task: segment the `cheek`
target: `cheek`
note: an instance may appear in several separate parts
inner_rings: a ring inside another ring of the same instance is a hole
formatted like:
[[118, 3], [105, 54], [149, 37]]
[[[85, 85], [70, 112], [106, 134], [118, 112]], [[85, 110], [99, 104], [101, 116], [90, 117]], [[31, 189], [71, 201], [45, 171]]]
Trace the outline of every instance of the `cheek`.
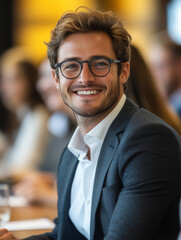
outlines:
[[108, 88], [113, 88], [117, 85], [119, 80], [118, 75], [119, 74], [115, 71], [110, 71], [110, 72], [104, 79], [103, 84]]
[[65, 93], [69, 92], [69, 90], [72, 84], [72, 81], [70, 80], [68, 80], [62, 77], [61, 79], [60, 77], [59, 84], [58, 89], [59, 89], [61, 93]]

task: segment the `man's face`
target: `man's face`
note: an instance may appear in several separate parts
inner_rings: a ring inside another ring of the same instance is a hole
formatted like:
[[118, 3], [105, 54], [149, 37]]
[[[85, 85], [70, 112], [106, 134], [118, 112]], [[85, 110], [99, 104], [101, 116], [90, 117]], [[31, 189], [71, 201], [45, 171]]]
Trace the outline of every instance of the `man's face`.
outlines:
[[[59, 69], [59, 81], [57, 78], [54, 73], [53, 73], [57, 88], [59, 88], [63, 99], [68, 106], [78, 115], [86, 117], [95, 116], [102, 113], [109, 113], [114, 107], [120, 99], [123, 94], [123, 89], [122, 84], [126, 82], [129, 74], [129, 63], [124, 63], [122, 67], [122, 71], [120, 76], [118, 76], [118, 66], [115, 62], [111, 65], [110, 72], [106, 76], [102, 77], [98, 77], [93, 75], [90, 71], [87, 63], [83, 63], [83, 68], [81, 74], [77, 78], [73, 79], [67, 79], [63, 77]], [[80, 61], [87, 61], [91, 60], [94, 56], [103, 56], [112, 59], [116, 59], [116, 55], [113, 49], [111, 40], [109, 36], [105, 33], [99, 32], [94, 32], [92, 33], [80, 33], [72, 34], [66, 38], [62, 44], [59, 48], [58, 53], [58, 62], [70, 59], [77, 59]]]

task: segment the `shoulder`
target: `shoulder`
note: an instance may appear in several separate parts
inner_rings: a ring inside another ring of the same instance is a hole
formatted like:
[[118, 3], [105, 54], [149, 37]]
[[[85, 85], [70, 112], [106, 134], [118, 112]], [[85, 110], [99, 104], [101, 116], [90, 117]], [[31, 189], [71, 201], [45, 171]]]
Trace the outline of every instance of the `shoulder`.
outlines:
[[129, 183], [130, 179], [125, 176], [132, 176], [132, 179], [143, 177], [143, 178], [158, 179], [162, 178], [175, 184], [179, 184], [180, 180], [181, 156], [181, 141], [180, 137], [173, 128], [166, 124], [163, 120], [156, 116], [143, 109], [139, 109], [133, 116], [124, 132], [123, 136], [120, 142], [119, 149], [119, 156], [121, 156], [121, 161], [119, 157], [119, 171], [121, 176], [124, 176], [123, 179]]
[[171, 155], [174, 152], [175, 155], [176, 153], [180, 155], [181, 149], [181, 138], [173, 128], [166, 123], [160, 118], [144, 109], [138, 109], [134, 114], [131, 119], [124, 132], [122, 140], [122, 145], [127, 149], [131, 151], [139, 151], [160, 152]]
[[120, 142], [121, 147], [129, 146], [134, 143], [134, 149], [139, 148], [150, 148], [154, 144], [162, 148], [165, 144], [170, 146], [171, 148], [173, 144], [175, 148], [180, 148], [181, 143], [181, 139], [177, 132], [162, 119], [161, 118], [142, 108], [140, 108], [131, 101], [128, 98], [123, 108], [115, 119], [110, 127], [107, 136], [109, 139], [112, 134], [118, 138], [118, 142]]
[[[137, 110], [131, 119], [129, 124], [127, 130], [131, 129], [132, 131], [136, 131], [136, 132], [144, 129], [149, 131], [149, 130], [161, 132], [163, 133], [164, 132], [168, 134], [174, 135], [175, 137], [180, 139], [179, 135], [178, 134], [171, 126], [167, 124], [164, 120], [148, 111], [142, 108], [141, 108]], [[142, 130], [141, 132], [143, 132]]]

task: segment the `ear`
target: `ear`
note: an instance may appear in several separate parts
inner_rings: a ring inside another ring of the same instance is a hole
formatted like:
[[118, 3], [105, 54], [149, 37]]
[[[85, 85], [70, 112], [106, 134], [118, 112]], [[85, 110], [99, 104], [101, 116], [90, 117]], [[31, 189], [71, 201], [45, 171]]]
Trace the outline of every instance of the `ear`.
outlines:
[[122, 67], [120, 76], [120, 80], [121, 84], [122, 84], [126, 83], [129, 77], [130, 71], [130, 63], [128, 62], [124, 62], [126, 63], [122, 63]]
[[60, 82], [58, 78], [56, 72], [55, 74], [55, 70], [52, 70], [52, 74], [55, 86], [59, 91], [60, 87]]

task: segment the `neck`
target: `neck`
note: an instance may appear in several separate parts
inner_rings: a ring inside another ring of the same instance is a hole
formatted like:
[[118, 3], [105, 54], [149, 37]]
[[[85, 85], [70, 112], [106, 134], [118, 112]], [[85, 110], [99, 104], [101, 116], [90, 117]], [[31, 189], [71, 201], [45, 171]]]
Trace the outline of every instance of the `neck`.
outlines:
[[75, 115], [82, 134], [82, 136], [84, 136], [96, 126], [112, 111], [112, 107], [111, 109], [108, 110], [110, 111], [106, 111], [103, 113], [101, 113], [95, 116], [89, 117], [84, 117], [79, 115]]
[[77, 121], [81, 131], [82, 135], [84, 136], [96, 126], [101, 120], [94, 117], [88, 117], [76, 116]]

